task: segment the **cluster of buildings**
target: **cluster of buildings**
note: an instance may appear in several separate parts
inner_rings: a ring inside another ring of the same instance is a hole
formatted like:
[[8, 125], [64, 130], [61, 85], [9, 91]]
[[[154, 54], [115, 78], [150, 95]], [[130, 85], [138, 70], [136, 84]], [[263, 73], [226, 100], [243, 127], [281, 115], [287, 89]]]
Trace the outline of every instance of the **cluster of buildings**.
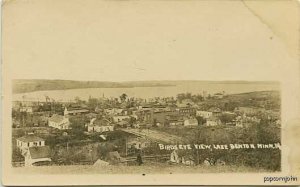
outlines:
[[[139, 128], [155, 126], [180, 127], [191, 127], [200, 125], [209, 126], [228, 125], [240, 127], [247, 127], [254, 123], [259, 123], [260, 121], [256, 114], [268, 112], [264, 108], [246, 107], [236, 107], [234, 111], [222, 111], [220, 108], [212, 107], [207, 110], [203, 110], [198, 104], [192, 101], [192, 99], [183, 99], [179, 100], [172, 97], [162, 98], [159, 97], [146, 100], [140, 99], [129, 100], [125, 101], [111, 100], [104, 98], [94, 107], [90, 107], [86, 104], [76, 105], [75, 107], [62, 105], [64, 108], [62, 113], [48, 113], [47, 120], [48, 126], [61, 130], [66, 130], [71, 128], [70, 117], [75, 116], [83, 116], [89, 120], [84, 124], [87, 132], [98, 132], [113, 131], [116, 127], [125, 128], [130, 127], [135, 128]], [[20, 112], [34, 113], [28, 104], [19, 108]], [[218, 93], [213, 95], [213, 98], [219, 99], [224, 97], [225, 93]], [[274, 112], [270, 112], [271, 118], [279, 118], [280, 114], [274, 114]], [[221, 119], [223, 115], [230, 116], [230, 121]], [[131, 105], [127, 105], [130, 101]]]
[[41, 162], [49, 162], [51, 161], [50, 154], [50, 147], [45, 145], [45, 140], [41, 138], [36, 136], [32, 133], [28, 133], [28, 134], [24, 136], [17, 139], [16, 141], [17, 147], [25, 159], [25, 166], [31, 166], [36, 163]]
[[[19, 112], [24, 113], [33, 114], [37, 113], [46, 120], [49, 127], [63, 131], [67, 131], [72, 128], [71, 119], [85, 119], [85, 121], [81, 120], [82, 125], [86, 134], [100, 133], [114, 131], [117, 129], [128, 128], [146, 129], [158, 127], [181, 128], [187, 127], [191, 128], [199, 126], [219, 126], [223, 125], [240, 127], [242, 128], [249, 127], [254, 124], [259, 124], [261, 120], [260, 114], [266, 114], [268, 119], [272, 120], [276, 119], [276, 123], [280, 124], [280, 114], [273, 111], [268, 111], [263, 108], [247, 107], [237, 107], [232, 111], [224, 111], [217, 107], [212, 107], [208, 109], [204, 109], [191, 99], [185, 99], [179, 100], [171, 98], [154, 98], [147, 101], [142, 99], [127, 100], [119, 101], [106, 99], [102, 98], [94, 107], [89, 106], [88, 103], [84, 104], [73, 103], [69, 104], [62, 103], [52, 106], [56, 107], [61, 105], [62, 109], [53, 111], [41, 111], [35, 112], [29, 102], [22, 105], [18, 104], [14, 106]], [[50, 148], [45, 144], [45, 140], [32, 134], [28, 134], [25, 136], [21, 137], [16, 140], [17, 147], [21, 152], [25, 159], [25, 165], [30, 166], [37, 162], [46, 161], [51, 161], [50, 156]], [[133, 149], [142, 149], [150, 145], [150, 141], [135, 138], [127, 141], [128, 150]], [[218, 93], [212, 97], [217, 100], [224, 97], [224, 93]], [[14, 122], [18, 120], [13, 118]]]

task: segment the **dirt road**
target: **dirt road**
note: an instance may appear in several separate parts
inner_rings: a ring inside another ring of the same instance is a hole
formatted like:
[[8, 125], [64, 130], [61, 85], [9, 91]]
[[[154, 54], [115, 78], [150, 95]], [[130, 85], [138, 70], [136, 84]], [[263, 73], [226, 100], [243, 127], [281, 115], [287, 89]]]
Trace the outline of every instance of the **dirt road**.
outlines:
[[175, 135], [169, 134], [165, 132], [161, 132], [156, 130], [144, 129], [131, 129], [127, 128], [129, 129], [120, 129], [125, 132], [133, 134], [137, 136], [144, 137], [153, 141], [155, 141], [161, 143], [168, 143], [173, 144], [183, 142], [183, 138], [180, 137]]

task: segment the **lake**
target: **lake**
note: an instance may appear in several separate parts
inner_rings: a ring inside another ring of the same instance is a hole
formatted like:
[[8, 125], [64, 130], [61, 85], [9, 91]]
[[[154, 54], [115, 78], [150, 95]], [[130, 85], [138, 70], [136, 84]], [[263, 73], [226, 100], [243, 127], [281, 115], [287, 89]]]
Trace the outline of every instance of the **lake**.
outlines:
[[48, 96], [56, 101], [66, 102], [74, 100], [75, 97], [78, 97], [83, 100], [87, 100], [90, 96], [96, 98], [102, 97], [103, 95], [108, 98], [113, 97], [119, 97], [122, 93], [126, 93], [129, 97], [142, 98], [146, 99], [156, 97], [166, 97], [175, 96], [180, 93], [184, 93], [189, 92], [193, 94], [201, 94], [205, 91], [210, 94], [225, 91], [226, 94], [244, 93], [247, 92], [260, 91], [279, 90], [280, 88], [279, 84], [269, 83], [221, 83], [189, 82], [178, 84], [176, 86], [156, 87], [143, 87], [121, 88], [90, 88], [78, 89], [60, 90], [38, 91], [26, 93], [13, 94], [13, 101], [20, 101], [24, 100], [31, 101], [45, 101], [45, 96]]

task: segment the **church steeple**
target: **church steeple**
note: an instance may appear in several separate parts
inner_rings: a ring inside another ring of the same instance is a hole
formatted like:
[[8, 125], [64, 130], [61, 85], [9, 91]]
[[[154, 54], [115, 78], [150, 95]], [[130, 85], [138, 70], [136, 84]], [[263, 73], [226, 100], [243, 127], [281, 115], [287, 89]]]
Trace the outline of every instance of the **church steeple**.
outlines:
[[64, 112], [64, 116], [67, 116], [68, 114], [67, 106], [66, 108], [65, 106]]

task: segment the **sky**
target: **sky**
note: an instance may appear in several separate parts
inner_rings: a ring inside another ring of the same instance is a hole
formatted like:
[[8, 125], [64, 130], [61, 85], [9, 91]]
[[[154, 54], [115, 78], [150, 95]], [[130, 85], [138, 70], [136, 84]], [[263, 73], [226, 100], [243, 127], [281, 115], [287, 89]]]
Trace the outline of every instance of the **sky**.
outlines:
[[[9, 69], [12, 78], [85, 80], [112, 81], [167, 80], [278, 80], [286, 75], [292, 69], [297, 69], [293, 55], [290, 51], [291, 46], [295, 45], [289, 37], [288, 33], [281, 29], [273, 30], [276, 26], [274, 20], [268, 24], [261, 18], [251, 11], [251, 7], [257, 9], [266, 7], [253, 3], [246, 4], [238, 1], [117, 1], [76, 0], [72, 1], [64, 0], [59, 1], [41, 0], [23, 0], [19, 1], [9, 1], [4, 5], [3, 14], [3, 55], [4, 69]], [[295, 11], [291, 9], [288, 19], [276, 19], [282, 23], [293, 20]]]

